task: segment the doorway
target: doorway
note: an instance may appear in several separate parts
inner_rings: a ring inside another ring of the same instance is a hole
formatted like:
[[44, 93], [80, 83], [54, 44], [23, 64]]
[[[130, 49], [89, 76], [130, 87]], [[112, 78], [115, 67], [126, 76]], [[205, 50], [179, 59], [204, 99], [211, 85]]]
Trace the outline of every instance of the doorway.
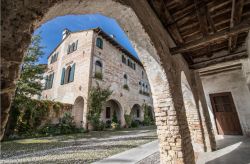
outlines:
[[231, 92], [225, 92], [221, 93], [209, 94], [212, 106], [216, 124], [217, 130], [219, 134], [226, 135], [240, 135], [243, 133], [242, 132], [238, 116]]

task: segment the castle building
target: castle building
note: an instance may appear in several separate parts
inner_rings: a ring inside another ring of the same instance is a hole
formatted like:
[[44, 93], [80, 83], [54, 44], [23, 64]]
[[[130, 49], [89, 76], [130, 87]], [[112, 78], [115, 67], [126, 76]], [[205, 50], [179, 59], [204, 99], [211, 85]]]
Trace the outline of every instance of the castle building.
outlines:
[[133, 119], [143, 121], [144, 117], [144, 111], [142, 107], [145, 103], [150, 107], [152, 112], [153, 101], [151, 95], [150, 87], [145, 70], [144, 69], [141, 62], [117, 42], [114, 36], [109, 35], [99, 28], [95, 29], [85, 30], [84, 31], [72, 32], [67, 29], [64, 30], [62, 34], [62, 40], [50, 55], [48, 58], [48, 66], [45, 75], [46, 79], [45, 88], [42, 93], [42, 99], [46, 99], [66, 103], [73, 104], [72, 114], [77, 125], [78, 126], [87, 127], [87, 114], [89, 110], [87, 103], [90, 90], [98, 85], [102, 88], [109, 88], [112, 92], [112, 94], [104, 106], [101, 115], [101, 120], [104, 122], [110, 121], [115, 113], [122, 126], [125, 124], [124, 114], [131, 114]]

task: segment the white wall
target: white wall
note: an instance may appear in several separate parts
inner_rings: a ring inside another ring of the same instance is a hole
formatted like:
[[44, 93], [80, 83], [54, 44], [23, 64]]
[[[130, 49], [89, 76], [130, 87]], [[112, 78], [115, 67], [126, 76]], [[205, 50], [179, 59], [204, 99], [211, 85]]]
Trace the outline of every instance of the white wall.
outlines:
[[210, 116], [215, 133], [217, 133], [215, 122], [212, 109], [211, 102], [209, 96], [209, 94], [221, 92], [231, 92], [233, 97], [233, 98], [240, 121], [240, 122], [242, 129], [244, 135], [250, 135], [250, 94], [249, 89], [246, 83], [246, 79], [241, 70], [233, 70], [235, 71], [226, 72], [208, 76], [201, 77], [203, 85], [207, 103], [208, 105]]

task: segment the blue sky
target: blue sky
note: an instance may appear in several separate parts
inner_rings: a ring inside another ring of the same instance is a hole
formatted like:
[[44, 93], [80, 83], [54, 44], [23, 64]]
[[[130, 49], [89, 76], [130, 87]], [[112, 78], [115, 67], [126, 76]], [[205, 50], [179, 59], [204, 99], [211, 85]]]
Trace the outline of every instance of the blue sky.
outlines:
[[98, 27], [102, 28], [105, 32], [111, 35], [112, 33], [116, 38], [116, 40], [136, 57], [138, 58], [136, 53], [131, 44], [129, 40], [124, 32], [115, 20], [105, 16], [98, 14], [90, 14], [88, 15], [70, 15], [58, 17], [54, 18], [54, 19], [47, 22], [37, 29], [34, 33], [35, 34], [36, 34], [40, 33], [42, 40], [41, 44], [45, 47], [43, 50], [45, 54], [39, 61], [39, 63], [47, 63], [47, 57], [60, 42], [62, 38], [62, 34], [61, 34], [64, 29], [67, 28], [71, 31], [87, 30], [88, 29]]

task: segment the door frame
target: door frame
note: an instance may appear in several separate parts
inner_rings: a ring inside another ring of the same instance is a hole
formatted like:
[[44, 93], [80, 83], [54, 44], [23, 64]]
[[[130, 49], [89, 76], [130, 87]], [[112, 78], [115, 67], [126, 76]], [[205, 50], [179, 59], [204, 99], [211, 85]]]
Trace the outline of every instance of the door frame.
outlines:
[[238, 112], [235, 105], [232, 95], [232, 93], [230, 92], [220, 92], [216, 93], [210, 93], [209, 95], [212, 108], [213, 112], [214, 118], [215, 123], [217, 132], [218, 135], [222, 135], [223, 134], [219, 134], [218, 125], [217, 126], [216, 115], [214, 99], [213, 98], [217, 96], [221, 96], [228, 95], [230, 100], [230, 102], [233, 106], [233, 112], [237, 115], [235, 116], [239, 119], [238, 120], [240, 126], [240, 130], [239, 128], [240, 134], [238, 135], [243, 135], [242, 129], [239, 117]]

